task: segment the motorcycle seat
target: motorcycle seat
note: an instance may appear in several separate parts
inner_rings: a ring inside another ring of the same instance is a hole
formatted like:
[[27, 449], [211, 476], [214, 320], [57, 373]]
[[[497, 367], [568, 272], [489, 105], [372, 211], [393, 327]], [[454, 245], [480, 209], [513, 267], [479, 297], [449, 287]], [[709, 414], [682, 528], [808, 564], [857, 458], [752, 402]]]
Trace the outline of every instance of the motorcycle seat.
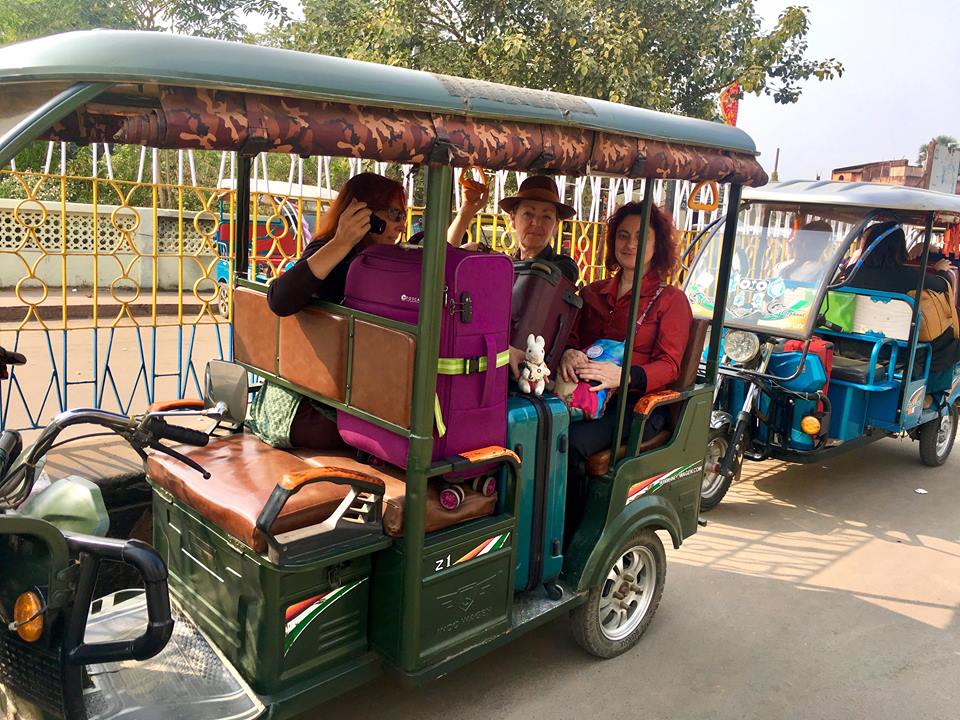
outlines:
[[[833, 355], [832, 368], [830, 376], [832, 380], [838, 380], [858, 384], [867, 384], [871, 363], [867, 360], [837, 355]], [[887, 363], [877, 363], [874, 373], [874, 383], [883, 382], [886, 377], [887, 369]]]

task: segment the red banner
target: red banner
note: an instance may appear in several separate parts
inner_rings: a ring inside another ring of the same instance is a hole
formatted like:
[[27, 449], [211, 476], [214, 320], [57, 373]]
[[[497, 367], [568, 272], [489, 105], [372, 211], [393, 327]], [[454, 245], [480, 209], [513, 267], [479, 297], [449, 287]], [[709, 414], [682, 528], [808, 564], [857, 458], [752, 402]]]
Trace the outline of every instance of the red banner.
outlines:
[[725, 123], [729, 125], [736, 126], [738, 113], [739, 100], [741, 93], [741, 87], [739, 82], [735, 81], [722, 91], [721, 90], [719, 101], [721, 114]]

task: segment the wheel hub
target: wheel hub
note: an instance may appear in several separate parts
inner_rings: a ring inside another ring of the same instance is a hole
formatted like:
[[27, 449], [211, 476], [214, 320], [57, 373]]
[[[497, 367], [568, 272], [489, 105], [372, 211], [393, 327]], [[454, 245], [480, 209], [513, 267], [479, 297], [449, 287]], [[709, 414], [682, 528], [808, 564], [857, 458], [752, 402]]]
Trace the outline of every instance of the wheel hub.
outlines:
[[954, 420], [954, 413], [948, 411], [945, 415], [941, 417], [939, 424], [936, 445], [937, 455], [941, 457], [945, 454], [951, 439]]
[[713, 439], [707, 446], [701, 492], [702, 495], [709, 496], [715, 491], [722, 481], [722, 477], [719, 471], [724, 456], [725, 456], [728, 444], [726, 439], [718, 437]]
[[613, 565], [606, 579], [601, 593], [598, 611], [598, 618], [601, 631], [606, 638], [612, 641], [618, 641], [630, 635], [642, 621], [652, 603], [657, 573], [656, 560], [652, 552], [644, 546], [636, 546], [623, 553]]

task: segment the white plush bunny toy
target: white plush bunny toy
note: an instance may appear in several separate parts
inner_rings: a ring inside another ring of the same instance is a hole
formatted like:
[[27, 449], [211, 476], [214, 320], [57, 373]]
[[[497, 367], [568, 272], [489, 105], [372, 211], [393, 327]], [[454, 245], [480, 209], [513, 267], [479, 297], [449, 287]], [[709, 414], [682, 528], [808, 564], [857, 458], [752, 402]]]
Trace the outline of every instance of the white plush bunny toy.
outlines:
[[532, 392], [539, 397], [545, 389], [546, 378], [550, 375], [550, 371], [544, 362], [545, 356], [545, 341], [543, 337], [530, 334], [527, 339], [527, 346], [524, 365], [518, 384], [521, 391], [528, 394]]

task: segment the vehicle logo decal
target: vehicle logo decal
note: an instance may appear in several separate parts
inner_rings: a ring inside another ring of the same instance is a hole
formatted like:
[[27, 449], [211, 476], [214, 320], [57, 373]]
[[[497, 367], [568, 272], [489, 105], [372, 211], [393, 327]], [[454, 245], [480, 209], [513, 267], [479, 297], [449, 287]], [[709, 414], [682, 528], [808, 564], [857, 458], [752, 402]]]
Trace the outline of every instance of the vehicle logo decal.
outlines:
[[659, 489], [674, 480], [692, 475], [702, 470], [703, 464], [703, 460], [698, 460], [693, 463], [675, 468], [669, 471], [661, 473], [634, 484], [628, 490], [625, 504], [629, 504], [641, 496]]
[[284, 655], [288, 652], [299, 637], [311, 622], [338, 600], [364, 582], [366, 577], [355, 582], [291, 605], [286, 609], [285, 642]]
[[471, 560], [502, 548], [511, 534], [508, 532], [503, 534], [489, 538], [469, 552], [453, 563], [454, 566]]
[[906, 410], [906, 415], [913, 415], [918, 409], [922, 398], [923, 398], [925, 390], [925, 385], [923, 385], [914, 392], [909, 399]]
[[957, 391], [960, 386], [960, 376], [957, 376], [953, 381], [948, 397], [952, 397]]

